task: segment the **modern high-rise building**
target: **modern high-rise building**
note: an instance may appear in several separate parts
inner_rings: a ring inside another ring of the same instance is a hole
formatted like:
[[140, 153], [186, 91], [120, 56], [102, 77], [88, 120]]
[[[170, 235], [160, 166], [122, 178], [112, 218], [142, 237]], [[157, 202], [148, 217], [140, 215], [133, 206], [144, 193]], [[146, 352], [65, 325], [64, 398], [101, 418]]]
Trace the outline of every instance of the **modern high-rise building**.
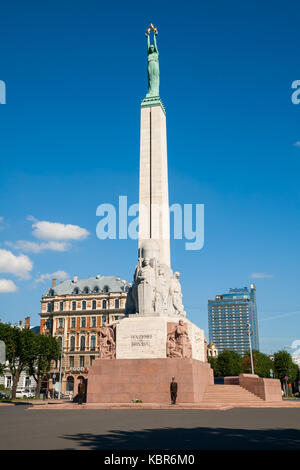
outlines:
[[250, 291], [248, 287], [230, 289], [228, 293], [216, 296], [215, 300], [208, 300], [208, 312], [209, 334], [209, 340], [214, 343], [220, 353], [225, 350], [233, 350], [242, 355], [249, 350], [249, 334], [248, 323], [250, 323], [251, 339], [251, 344], [253, 349], [259, 350], [258, 328], [257, 319], [256, 296], [256, 289], [254, 284], [250, 284]]

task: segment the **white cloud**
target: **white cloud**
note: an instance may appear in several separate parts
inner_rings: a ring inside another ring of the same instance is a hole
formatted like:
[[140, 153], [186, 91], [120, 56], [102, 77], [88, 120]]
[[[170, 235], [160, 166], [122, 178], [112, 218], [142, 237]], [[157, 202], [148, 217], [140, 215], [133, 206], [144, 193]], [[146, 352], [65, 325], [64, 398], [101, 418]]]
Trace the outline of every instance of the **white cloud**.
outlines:
[[25, 279], [31, 278], [29, 274], [33, 267], [33, 263], [28, 256], [22, 254], [16, 257], [10, 250], [0, 249], [0, 272], [12, 273], [20, 278]]
[[15, 284], [12, 280], [4, 279], [0, 279], [0, 293], [3, 293], [14, 292], [17, 290], [17, 286]]
[[36, 238], [44, 240], [81, 240], [86, 238], [90, 234], [87, 230], [76, 225], [58, 223], [56, 222], [40, 221], [36, 221], [31, 225], [34, 229], [33, 234]]
[[293, 144], [296, 148], [297, 147], [300, 148], [300, 141], [298, 141]]
[[260, 279], [267, 278], [273, 278], [274, 276], [275, 275], [269, 274], [258, 272], [251, 274], [251, 278], [262, 278]]
[[69, 277], [68, 273], [64, 272], [66, 271], [59, 270], [58, 271], [51, 273], [41, 274], [40, 277], [35, 280], [36, 283], [43, 282], [50, 279], [65, 280]]
[[40, 243], [23, 240], [19, 240], [16, 242], [6, 242], [6, 245], [14, 248], [20, 250], [27, 252], [37, 253], [48, 250], [53, 251], [61, 251], [59, 252], [66, 251], [70, 246], [70, 244], [66, 242], [55, 241], [51, 241]]

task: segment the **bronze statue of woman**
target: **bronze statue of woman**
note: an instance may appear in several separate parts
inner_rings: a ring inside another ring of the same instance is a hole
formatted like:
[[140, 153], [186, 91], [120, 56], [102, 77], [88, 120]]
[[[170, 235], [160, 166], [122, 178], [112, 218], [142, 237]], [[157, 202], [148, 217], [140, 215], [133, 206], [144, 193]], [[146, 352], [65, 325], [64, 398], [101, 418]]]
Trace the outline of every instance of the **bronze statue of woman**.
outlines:
[[148, 92], [146, 97], [150, 97], [159, 96], [159, 82], [160, 78], [159, 67], [159, 62], [158, 57], [159, 53], [157, 47], [156, 37], [158, 33], [157, 30], [154, 30], [154, 45], [150, 45], [150, 32], [147, 31], [145, 34], [147, 38], [147, 43], [148, 65]]

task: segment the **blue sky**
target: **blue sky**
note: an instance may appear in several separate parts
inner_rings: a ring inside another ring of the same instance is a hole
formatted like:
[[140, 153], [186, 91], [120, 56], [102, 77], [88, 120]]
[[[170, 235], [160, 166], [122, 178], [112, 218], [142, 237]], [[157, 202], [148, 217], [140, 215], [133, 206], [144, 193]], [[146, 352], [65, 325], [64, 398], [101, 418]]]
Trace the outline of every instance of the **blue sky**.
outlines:
[[[44, 3], [15, 1], [1, 6], [0, 58], [0, 77], [7, 85], [7, 105], [0, 105], [0, 254], [0, 279], [11, 280], [18, 289], [13, 292], [0, 292], [0, 319], [15, 322], [30, 314], [33, 324], [39, 324], [40, 295], [50, 286], [49, 274], [62, 270], [69, 276], [118, 275], [131, 282], [136, 260], [137, 242], [130, 240], [98, 240], [96, 236], [96, 207], [102, 203], [117, 203], [119, 195], [127, 195], [130, 204], [138, 201], [139, 138], [140, 102], [147, 90], [145, 30], [151, 21], [158, 26], [161, 82], [160, 93], [167, 110], [167, 119], [170, 203], [205, 203], [205, 244], [201, 251], [185, 251], [183, 241], [172, 241], [172, 268], [181, 272], [184, 305], [189, 318], [207, 332], [207, 300], [234, 287], [256, 284], [261, 349], [266, 352], [276, 351], [300, 338], [299, 274], [300, 270], [299, 241], [300, 230], [299, 195], [300, 148], [295, 145], [300, 139], [300, 106], [291, 103], [292, 82], [300, 78], [298, 54], [300, 6], [297, 2], [268, 1], [162, 2], [116, 2], [104, 5], [97, 1], [54, 1]], [[73, 233], [63, 231], [60, 239], [52, 240], [41, 221], [77, 226], [86, 231]], [[34, 242], [29, 252], [23, 241]]]

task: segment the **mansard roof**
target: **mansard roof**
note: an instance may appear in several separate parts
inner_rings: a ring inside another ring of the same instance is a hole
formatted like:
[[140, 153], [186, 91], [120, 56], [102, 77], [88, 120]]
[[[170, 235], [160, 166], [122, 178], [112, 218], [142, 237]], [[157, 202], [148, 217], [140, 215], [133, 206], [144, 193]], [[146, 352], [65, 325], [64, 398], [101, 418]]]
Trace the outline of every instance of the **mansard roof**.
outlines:
[[98, 277], [99, 276], [86, 279], [67, 280], [59, 283], [54, 287], [49, 288], [43, 295], [42, 297], [49, 297], [67, 295], [79, 295], [103, 293], [111, 292], [116, 293], [127, 292], [130, 285], [127, 281], [119, 277], [111, 276], [106, 276]]

